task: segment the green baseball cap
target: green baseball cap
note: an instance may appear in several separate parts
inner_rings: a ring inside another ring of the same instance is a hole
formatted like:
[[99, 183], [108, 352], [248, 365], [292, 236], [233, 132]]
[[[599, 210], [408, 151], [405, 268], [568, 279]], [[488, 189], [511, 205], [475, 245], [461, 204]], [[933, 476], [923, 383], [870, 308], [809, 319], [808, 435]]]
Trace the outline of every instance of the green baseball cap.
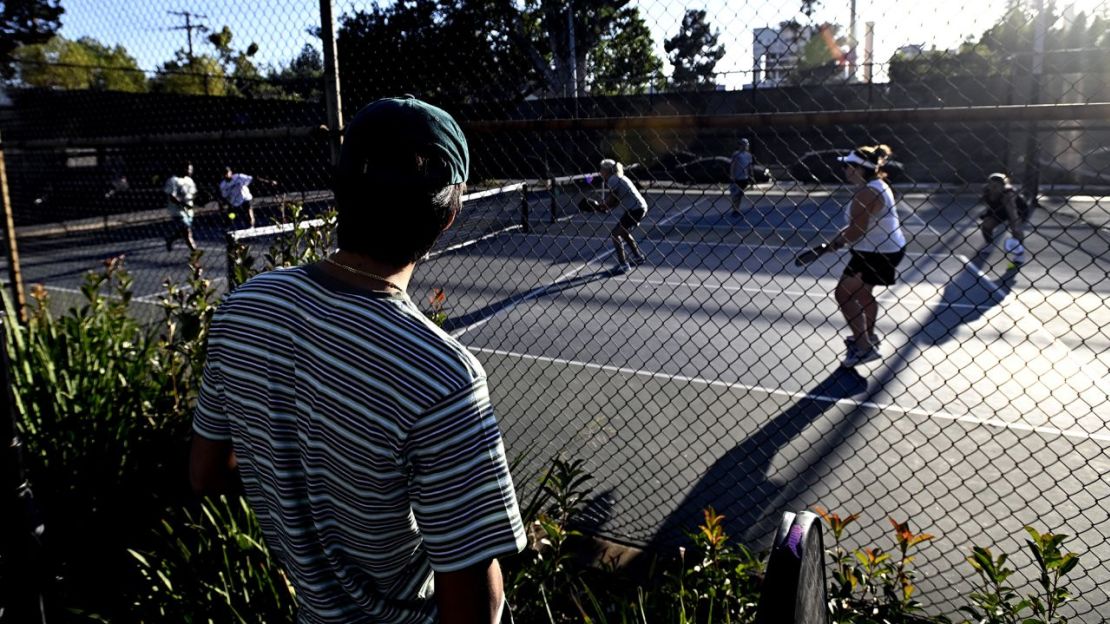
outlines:
[[442, 186], [466, 182], [469, 172], [469, 154], [467, 141], [460, 127], [451, 115], [442, 109], [409, 95], [380, 99], [361, 109], [350, 122], [345, 130], [339, 165], [340, 175], [349, 178], [366, 178], [371, 164], [385, 171], [379, 172], [383, 180], [389, 181], [389, 170], [400, 154], [413, 153], [440, 155], [447, 166]]

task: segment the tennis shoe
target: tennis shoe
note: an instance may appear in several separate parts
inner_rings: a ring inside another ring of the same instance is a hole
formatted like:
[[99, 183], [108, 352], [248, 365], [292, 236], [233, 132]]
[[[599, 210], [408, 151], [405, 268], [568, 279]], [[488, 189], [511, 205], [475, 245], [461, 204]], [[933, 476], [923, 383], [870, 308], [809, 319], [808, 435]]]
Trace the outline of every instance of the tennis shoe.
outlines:
[[[882, 338], [876, 334], [872, 334], [869, 336], [871, 345], [876, 349], [880, 346], [882, 342]], [[853, 335], [848, 335], [843, 338], [846, 347], [851, 347], [855, 345], [855, 339]]]
[[853, 345], [848, 348], [848, 353], [842, 362], [842, 366], [847, 367], [853, 367], [862, 364], [880, 359], [881, 356], [877, 348], [874, 347], [864, 350], [859, 349]]
[[643, 264], [647, 262], [646, 256], [642, 254], [634, 256], [631, 260], [629, 264], [632, 266], [638, 266]]

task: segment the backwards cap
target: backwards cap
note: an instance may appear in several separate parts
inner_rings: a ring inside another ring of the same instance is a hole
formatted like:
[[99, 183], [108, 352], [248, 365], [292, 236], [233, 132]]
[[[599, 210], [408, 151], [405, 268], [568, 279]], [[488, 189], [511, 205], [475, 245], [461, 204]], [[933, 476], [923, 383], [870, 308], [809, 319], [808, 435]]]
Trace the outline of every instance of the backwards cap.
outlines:
[[[353, 179], [374, 177], [386, 181], [390, 180], [389, 172], [401, 156], [411, 153], [440, 156], [446, 165], [442, 180], [434, 180], [444, 186], [466, 182], [469, 171], [469, 153], [466, 139], [461, 129], [449, 113], [410, 95], [400, 97], [380, 99], [366, 106], [356, 114], [345, 130], [339, 165], [339, 176]], [[370, 168], [383, 169], [381, 173], [370, 174]]]

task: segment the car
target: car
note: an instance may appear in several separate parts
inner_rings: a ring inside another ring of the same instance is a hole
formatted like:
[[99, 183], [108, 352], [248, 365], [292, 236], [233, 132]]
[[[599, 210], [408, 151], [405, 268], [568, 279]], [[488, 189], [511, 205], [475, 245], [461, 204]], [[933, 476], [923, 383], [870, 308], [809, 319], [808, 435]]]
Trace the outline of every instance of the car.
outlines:
[[[678, 166], [672, 172], [672, 177], [675, 182], [686, 184], [728, 184], [731, 180], [731, 158], [726, 156], [711, 156], [694, 160]], [[773, 182], [773, 178], [766, 166], [752, 163], [752, 181], [758, 183]]]
[[[663, 155], [649, 166], [635, 165], [626, 168], [626, 173], [634, 180], [640, 183], [647, 183], [664, 181], [682, 184], [726, 184], [730, 182], [730, 156], [716, 156], [700, 157], [688, 152], [672, 152]], [[768, 167], [759, 164], [753, 164], [753, 181], [758, 183], [775, 181]]]
[[[789, 176], [800, 183], [844, 183], [843, 164], [837, 159], [850, 153], [852, 149], [828, 149], [806, 152], [787, 168]], [[895, 160], [888, 160], [883, 168], [891, 182], [896, 182], [904, 176], [904, 169], [902, 164]]]

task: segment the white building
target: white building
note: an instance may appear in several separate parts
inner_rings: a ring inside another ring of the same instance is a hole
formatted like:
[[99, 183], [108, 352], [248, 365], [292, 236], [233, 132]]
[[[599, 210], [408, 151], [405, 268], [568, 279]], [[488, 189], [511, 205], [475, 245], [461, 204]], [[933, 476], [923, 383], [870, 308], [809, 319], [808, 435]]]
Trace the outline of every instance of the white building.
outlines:
[[756, 87], [773, 87], [780, 86], [791, 72], [797, 67], [799, 58], [807, 42], [818, 33], [818, 28], [811, 26], [803, 26], [796, 24], [788, 24], [775, 28], [768, 27], [754, 29], [753, 59], [754, 63], [752, 84]]

